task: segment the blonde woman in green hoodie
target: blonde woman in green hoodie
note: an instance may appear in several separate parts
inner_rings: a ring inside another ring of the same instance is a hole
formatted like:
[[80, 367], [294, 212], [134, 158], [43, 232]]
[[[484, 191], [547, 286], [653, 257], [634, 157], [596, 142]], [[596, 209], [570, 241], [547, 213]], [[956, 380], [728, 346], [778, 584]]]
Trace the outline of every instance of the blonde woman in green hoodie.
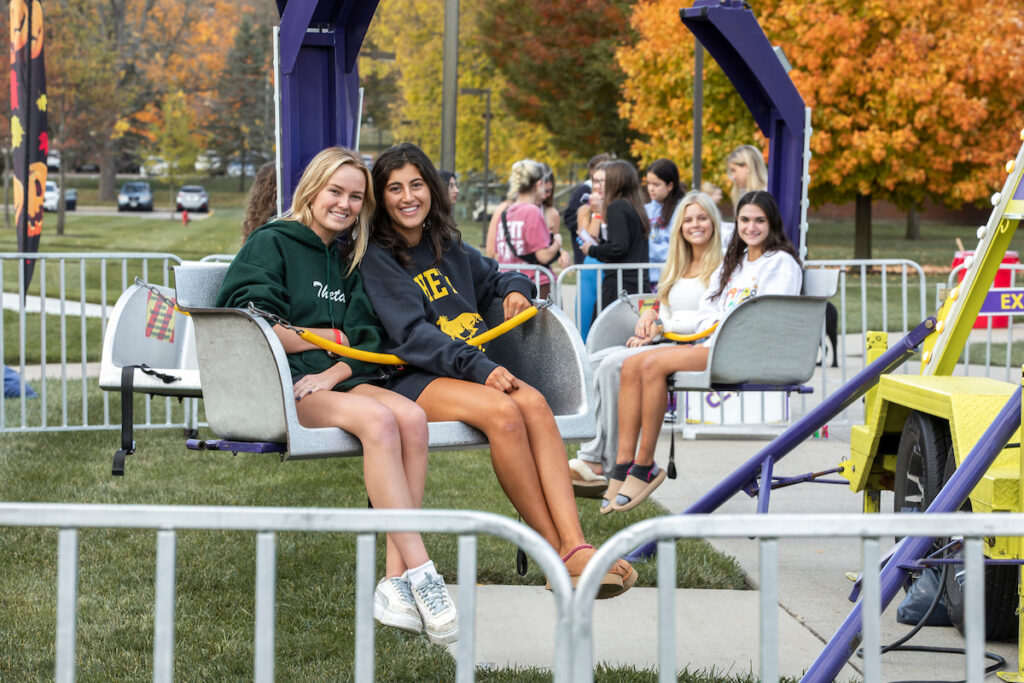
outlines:
[[[216, 305], [238, 307], [251, 303], [327, 339], [369, 351], [381, 351], [382, 329], [362, 286], [357, 266], [367, 249], [369, 221], [375, 206], [369, 171], [356, 153], [334, 146], [320, 152], [309, 162], [294, 192], [291, 209], [285, 216], [255, 230], [231, 263]], [[409, 399], [376, 385], [381, 377], [375, 364], [335, 357], [278, 325], [273, 328], [288, 354], [299, 421], [306, 427], [339, 427], [353, 434], [362, 442], [365, 485], [374, 508], [420, 508], [426, 476], [429, 435], [424, 411]], [[388, 533], [385, 575], [374, 594], [374, 614], [379, 622], [417, 633], [424, 631], [431, 642], [442, 644], [458, 639], [458, 618], [443, 579], [435, 568], [418, 533]]]

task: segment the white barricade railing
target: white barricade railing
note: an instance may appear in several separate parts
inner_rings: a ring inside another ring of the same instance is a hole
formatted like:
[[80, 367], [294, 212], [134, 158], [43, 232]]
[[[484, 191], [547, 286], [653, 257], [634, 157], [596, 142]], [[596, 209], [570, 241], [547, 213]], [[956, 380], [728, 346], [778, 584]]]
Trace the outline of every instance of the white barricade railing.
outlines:
[[[20, 395], [15, 398], [0, 397], [0, 432], [96, 429], [110, 429], [120, 425], [119, 415], [111, 422], [110, 398], [108, 393], [90, 399], [89, 390], [95, 388], [103, 337], [109, 316], [119, 296], [137, 277], [155, 284], [170, 285], [170, 266], [181, 263], [181, 259], [174, 254], [114, 252], [86, 254], [56, 253], [0, 253], [0, 276], [4, 313], [0, 318], [0, 355], [21, 377]], [[163, 420], [154, 419], [154, 399], [146, 395], [144, 412], [136, 422], [136, 427], [162, 427], [185, 426], [185, 411], [169, 398], [163, 399]], [[47, 360], [47, 345], [52, 343], [47, 327], [57, 327], [59, 362]], [[16, 349], [7, 347], [4, 340], [9, 338], [10, 317], [16, 318]], [[24, 285], [26, 260], [36, 263], [28, 291]], [[26, 399], [25, 383], [37, 387], [38, 398]], [[102, 406], [102, 415], [89, 415], [98, 404]], [[39, 315], [38, 323], [28, 320], [29, 315]], [[30, 369], [32, 380], [25, 378]]]
[[[825, 358], [828, 354], [828, 346], [823, 329], [823, 365], [814, 396], [802, 396], [794, 417], [810, 410], [809, 402], [817, 404], [867, 365], [865, 346], [865, 333], [870, 329], [879, 329], [903, 336], [927, 317], [927, 288], [925, 270], [915, 262], [903, 259], [850, 259], [846, 260], [810, 260], [804, 263], [805, 268], [839, 268], [840, 272], [838, 293], [832, 302], [838, 312], [835, 348], [831, 350], [838, 360], [838, 368], [830, 368]], [[833, 420], [831, 424], [850, 424], [862, 421], [860, 403], [846, 409]], [[890, 310], [889, 301], [894, 290], [898, 291], [897, 311]], [[859, 308], [856, 329], [851, 331], [851, 315], [854, 308]], [[911, 366], [908, 362], [898, 372], [911, 373]], [[858, 357], [861, 362], [852, 364], [849, 359]], [[912, 287], [918, 287], [917, 296], [912, 296]], [[869, 319], [869, 309], [874, 309], [875, 315]]]
[[686, 653], [676, 651], [676, 540], [682, 538], [759, 538], [759, 643], [760, 681], [779, 680], [779, 539], [836, 538], [862, 539], [862, 643], [865, 680], [883, 681], [881, 654], [881, 616], [880, 546], [891, 537], [963, 537], [966, 656], [967, 681], [984, 679], [984, 587], [983, 546], [985, 537], [1019, 535], [1024, 527], [1024, 514], [832, 515], [675, 515], [646, 520], [615, 533], [594, 556], [574, 592], [561, 560], [543, 538], [522, 524], [495, 514], [463, 511], [333, 510], [329, 509], [0, 503], [0, 527], [45, 527], [58, 528], [56, 681], [74, 681], [76, 666], [79, 530], [90, 528], [154, 529], [157, 535], [153, 664], [155, 681], [173, 681], [176, 584], [176, 542], [179, 529], [250, 531], [256, 535], [256, 565], [254, 631], [254, 680], [270, 681], [274, 679], [275, 603], [277, 550], [276, 532], [352, 532], [357, 535], [354, 680], [372, 681], [374, 668], [374, 626], [371, 603], [375, 584], [375, 534], [402, 531], [459, 534], [458, 583], [460, 634], [456, 657], [458, 681], [473, 681], [474, 671], [477, 534], [487, 534], [507, 539], [531, 555], [551, 582], [556, 607], [554, 680], [588, 682], [593, 680], [594, 603], [602, 577], [617, 558], [650, 541], [657, 541], [658, 613], [657, 661], [662, 680], [675, 680], [678, 660], [686, 661]]
[[[983, 325], [975, 328], [965, 345], [958, 369], [963, 375], [994, 377], [1001, 375], [1005, 381], [1012, 382], [1020, 370], [1020, 363], [1012, 364], [1012, 353], [1015, 336], [1015, 327], [1016, 317], [1024, 313], [1024, 304], [1015, 301], [1012, 310], [987, 312], [980, 312], [977, 319]], [[947, 292], [959, 282], [965, 269], [964, 264], [958, 264], [951, 271], [945, 284], [936, 284], [936, 308], [940, 307]], [[1002, 263], [999, 271], [1008, 271], [1010, 281], [1004, 285], [1010, 287], [1017, 287], [1018, 273], [1024, 271], [1024, 264]], [[1005, 344], [1005, 353], [1004, 362], [1000, 365], [993, 365], [993, 345]], [[984, 358], [983, 363], [971, 362], [972, 349], [982, 346]]]
[[542, 285], [541, 279], [544, 275], [551, 286], [553, 292], [556, 281], [556, 278], [553, 272], [547, 267], [535, 264], [509, 264], [499, 263], [499, 269], [503, 271], [518, 271], [530, 278], [539, 293]]
[[594, 600], [601, 577], [617, 558], [650, 541], [657, 541], [658, 611], [658, 666], [661, 681], [676, 681], [677, 658], [685, 662], [685, 651], [676, 650], [675, 600], [676, 578], [676, 540], [682, 538], [759, 538], [760, 623], [759, 627], [760, 681], [779, 681], [779, 633], [778, 614], [779, 540], [799, 538], [861, 538], [862, 553], [862, 638], [864, 677], [865, 681], [885, 681], [881, 659], [881, 616], [880, 545], [894, 537], [964, 537], [966, 680], [981, 683], [984, 679], [985, 616], [983, 548], [986, 537], [1019, 535], [1024, 527], [1024, 514], [920, 514], [722, 515], [675, 515], [646, 520], [621, 530], [604, 543], [588, 565], [573, 594], [572, 608], [573, 680], [577, 683], [592, 683]]
[[275, 603], [277, 551], [276, 532], [347, 532], [356, 534], [356, 597], [354, 675], [356, 681], [374, 680], [374, 638], [373, 595], [376, 583], [376, 533], [403, 531], [458, 534], [458, 605], [460, 634], [457, 649], [457, 681], [473, 681], [475, 667], [477, 564], [477, 535], [488, 534], [514, 543], [535, 560], [551, 584], [556, 609], [554, 674], [557, 680], [569, 681], [571, 676], [570, 617], [572, 586], [564, 566], [554, 549], [538, 534], [526, 526], [503, 516], [483, 512], [423, 510], [347, 510], [308, 508], [280, 508], [0, 503], [0, 526], [58, 528], [56, 682], [74, 681], [76, 669], [76, 645], [79, 529], [91, 528], [154, 529], [156, 533], [156, 558], [153, 681], [174, 681], [174, 653], [177, 531], [186, 529], [252, 531], [256, 536], [254, 656], [254, 681], [274, 681]]

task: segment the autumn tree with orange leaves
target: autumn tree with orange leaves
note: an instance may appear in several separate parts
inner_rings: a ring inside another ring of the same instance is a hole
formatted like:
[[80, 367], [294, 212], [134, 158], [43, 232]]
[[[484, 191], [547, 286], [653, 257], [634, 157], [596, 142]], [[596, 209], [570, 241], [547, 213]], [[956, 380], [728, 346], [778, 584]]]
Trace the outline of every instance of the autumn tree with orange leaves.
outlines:
[[[813, 204], [856, 201], [855, 257], [870, 258], [870, 209], [872, 200], [888, 200], [905, 209], [917, 208], [926, 198], [954, 209], [966, 203], [981, 203], [1003, 183], [1002, 163], [1013, 155], [1019, 142], [1015, 134], [1024, 123], [1022, 79], [1024, 75], [1024, 53], [1016, 45], [1024, 27], [1024, 7], [1017, 3], [988, 3], [982, 6], [968, 0], [904, 0], [896, 4], [885, 0], [766, 0], [750, 4], [771, 42], [782, 47], [794, 68], [790, 75], [811, 111], [813, 127], [810, 198]], [[640, 36], [636, 50], [680, 52], [657, 33], [646, 29], [642, 18], [651, 13], [678, 12], [677, 3], [652, 0], [637, 5], [632, 21]], [[727, 131], [743, 119], [726, 100], [708, 99], [706, 118]], [[627, 75], [627, 99], [632, 103], [666, 96], [657, 80], [633, 83]], [[668, 127], [647, 127], [637, 131], [653, 139], [670, 135]], [[687, 126], [680, 118], [675, 131]], [[629, 60], [628, 50], [619, 59]]]

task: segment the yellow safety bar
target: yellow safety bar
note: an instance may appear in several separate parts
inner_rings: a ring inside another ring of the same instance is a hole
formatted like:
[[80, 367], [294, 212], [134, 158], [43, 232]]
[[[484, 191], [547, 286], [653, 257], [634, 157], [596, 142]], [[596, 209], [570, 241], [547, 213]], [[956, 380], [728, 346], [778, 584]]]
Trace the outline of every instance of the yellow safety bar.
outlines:
[[[405, 361], [393, 354], [370, 352], [339, 344], [308, 331], [298, 328], [294, 328], [297, 334], [303, 339], [320, 348], [346, 358], [385, 365], [405, 365]], [[535, 316], [539, 310], [536, 306], [532, 306], [508, 320], [466, 341], [467, 344], [478, 346], [488, 342], [512, 329]]]

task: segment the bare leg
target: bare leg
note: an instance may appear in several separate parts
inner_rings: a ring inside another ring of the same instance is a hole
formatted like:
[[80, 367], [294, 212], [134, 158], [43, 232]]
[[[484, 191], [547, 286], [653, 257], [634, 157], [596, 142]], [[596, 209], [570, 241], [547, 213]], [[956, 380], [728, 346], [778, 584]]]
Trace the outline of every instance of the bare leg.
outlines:
[[485, 433], [489, 439], [493, 467], [504, 491], [526, 522], [563, 555], [584, 541], [571, 487], [564, 447], [549, 407], [537, 391], [520, 380], [521, 388], [509, 395], [481, 384], [448, 378], [439, 378], [429, 384], [417, 400], [431, 421], [456, 420], [472, 425]]
[[[402, 464], [414, 509], [422, 507], [428, 460], [429, 431], [424, 411], [412, 401], [397, 393], [369, 384], [362, 384], [350, 391], [374, 398], [389, 408], [397, 421], [401, 438]], [[386, 577], [398, 577], [411, 567], [416, 567], [427, 561], [426, 557], [419, 561], [415, 558], [406, 558], [400, 553], [390, 533], [387, 537], [386, 562]]]
[[667, 403], [666, 380], [673, 373], [679, 371], [699, 371], [707, 367], [708, 347], [699, 345], [672, 349], [665, 353], [645, 355], [640, 368], [642, 393], [641, 412], [641, 432], [639, 448], [635, 458], [636, 463], [641, 466], [651, 465], [654, 461], [654, 455], [664, 418]]
[[[365, 486], [371, 502], [377, 508], [413, 509], [422, 501], [423, 474], [420, 478], [418, 500], [412, 493], [412, 487], [404, 467], [404, 455], [400, 423], [390, 407], [373, 397], [357, 392], [318, 391], [304, 397], [296, 406], [300, 423], [308, 427], [338, 426], [356, 436], [362, 444]], [[429, 559], [419, 533], [403, 532], [388, 535], [401, 556], [398, 561], [408, 567], [421, 565]], [[426, 441], [421, 434], [420, 450], [425, 472], [426, 449], [423, 445]], [[415, 411], [403, 411], [405, 422], [414, 421]]]
[[[671, 346], [628, 357], [623, 364], [619, 400], [619, 440], [616, 458], [616, 464], [628, 464], [636, 458], [639, 465], [651, 465], [666, 406], [666, 378], [676, 371], [695, 371], [705, 369], [707, 362], [708, 349], [703, 346]], [[644, 440], [638, 455], [637, 445], [642, 433]]]

